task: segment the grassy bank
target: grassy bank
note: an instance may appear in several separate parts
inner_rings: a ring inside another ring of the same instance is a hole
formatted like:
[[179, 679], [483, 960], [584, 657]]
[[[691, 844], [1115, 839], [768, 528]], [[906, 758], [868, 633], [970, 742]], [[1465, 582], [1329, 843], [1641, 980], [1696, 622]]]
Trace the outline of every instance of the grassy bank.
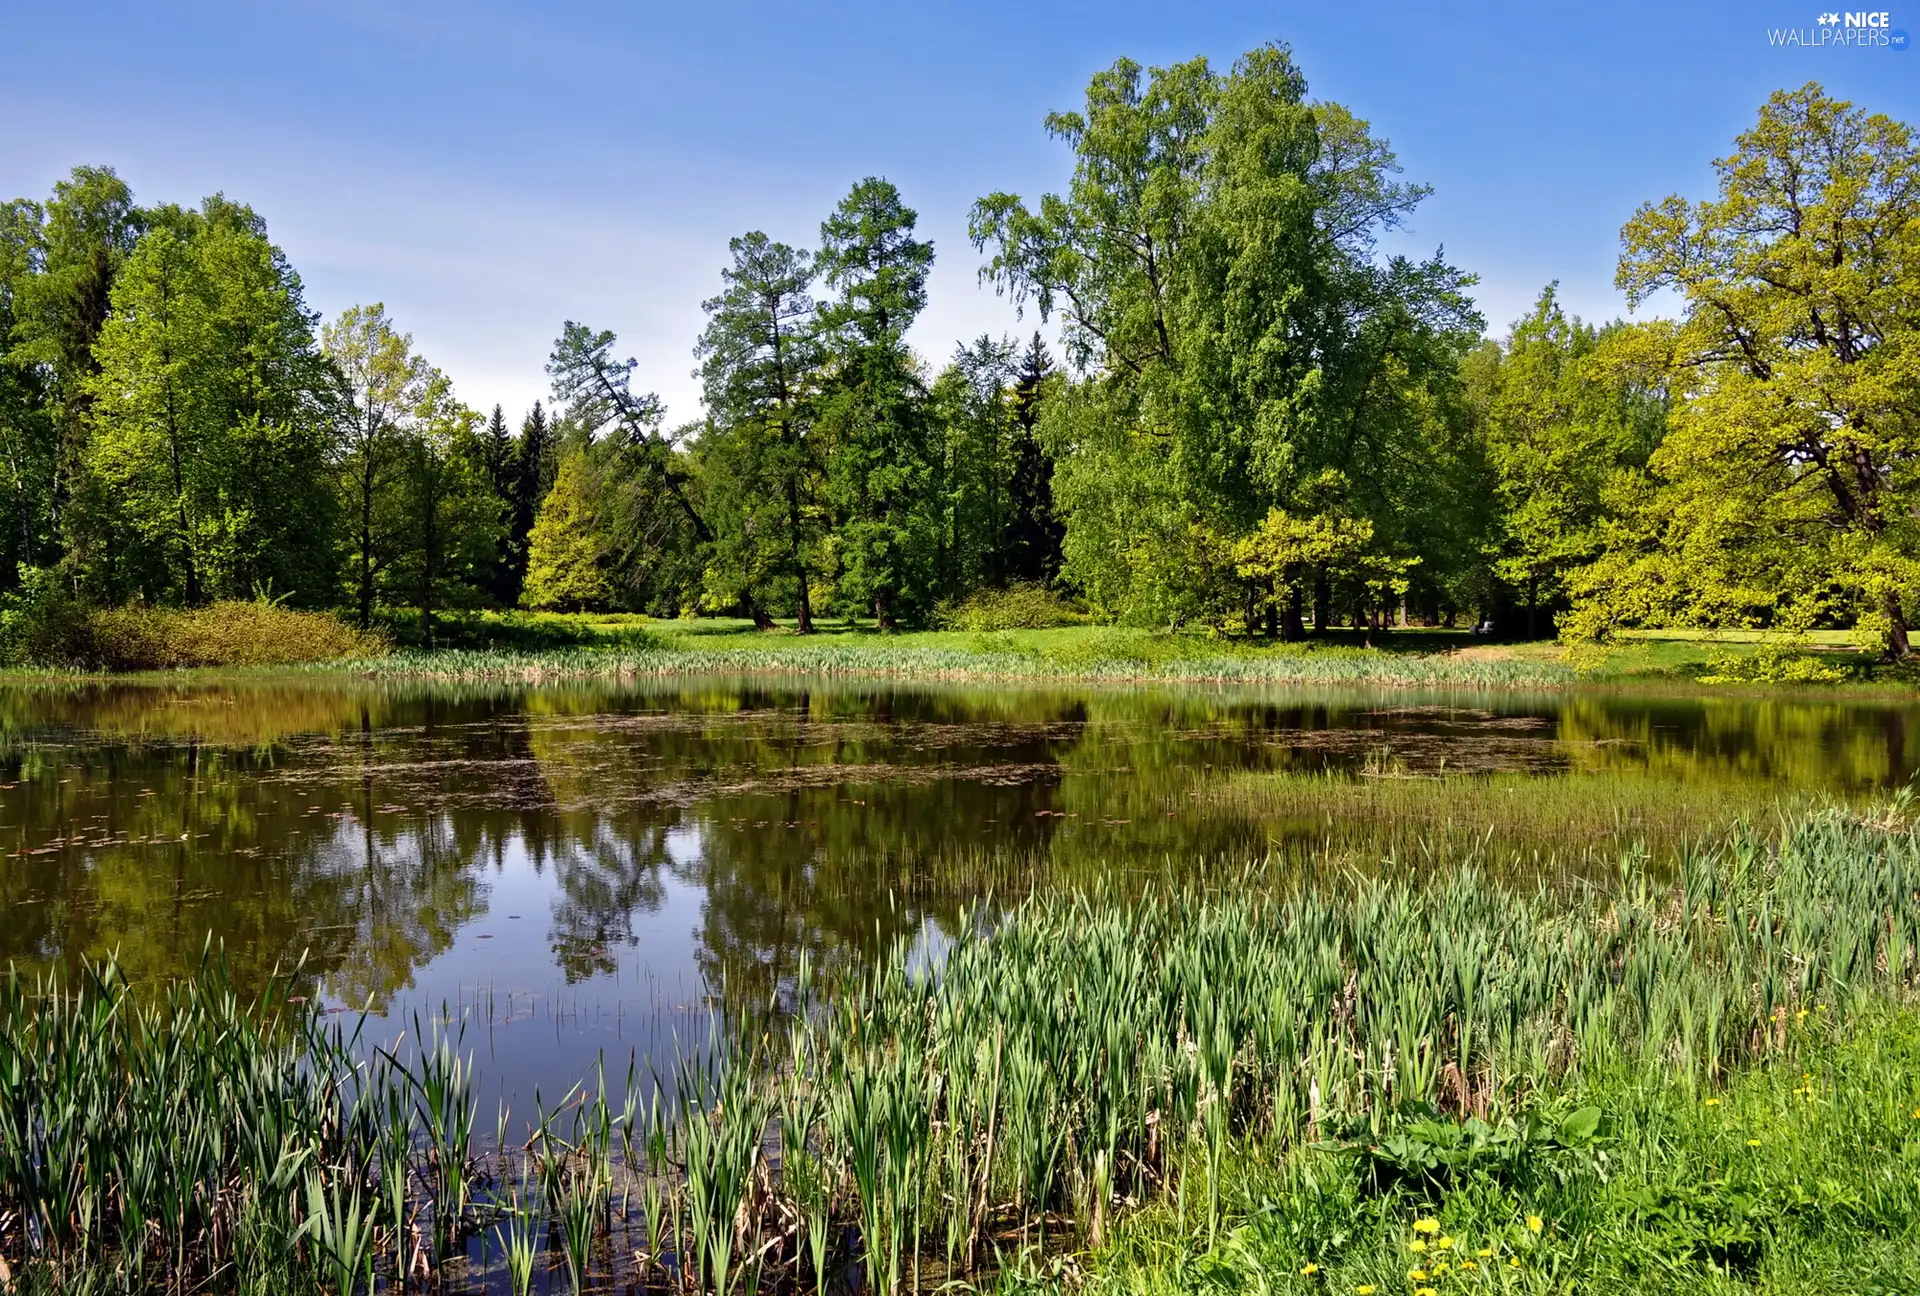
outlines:
[[47, 670], [110, 672], [288, 668], [379, 677], [468, 682], [513, 682], [741, 673], [976, 681], [1146, 682], [1477, 690], [1556, 689], [1582, 683], [1734, 690], [1793, 684], [1912, 693], [1910, 673], [1880, 667], [1838, 631], [1789, 642], [1763, 632], [1639, 632], [1606, 646], [1567, 651], [1554, 642], [1490, 643], [1458, 630], [1403, 629], [1372, 635], [1342, 630], [1298, 644], [1087, 624], [1040, 628], [920, 631], [887, 635], [864, 625], [823, 620], [819, 633], [802, 637], [787, 627], [758, 632], [746, 622], [719, 618], [665, 621], [625, 614], [453, 613], [437, 621], [433, 647], [424, 646], [419, 627], [402, 615], [385, 616], [377, 633], [363, 634], [328, 614], [290, 612], [267, 604], [228, 603], [191, 611], [69, 609], [11, 633], [15, 675]]
[[596, 1079], [546, 1110], [482, 1121], [472, 1063], [431, 1025], [424, 1046], [370, 1055], [290, 1001], [243, 1007], [212, 980], [136, 1001], [108, 975], [61, 992], [11, 983], [0, 1006], [0, 1251], [21, 1290], [194, 1287], [347, 1292], [402, 1271], [460, 1282], [489, 1267], [518, 1292], [549, 1268], [559, 1290], [619, 1279], [720, 1291], [826, 1289], [858, 1269], [878, 1289], [1061, 1278], [1131, 1290], [1258, 1283], [1264, 1291], [1555, 1291], [1669, 1286], [1786, 1291], [1908, 1290], [1920, 1231], [1913, 994], [1920, 974], [1920, 837], [1897, 808], [1870, 819], [1834, 812], [1796, 818], [1775, 841], [1744, 836], [1685, 858], [1672, 885], [1653, 885], [1628, 863], [1615, 887], [1516, 893], [1465, 869], [1434, 882], [1404, 871], [1273, 887], [1257, 871], [1224, 892], [1042, 897], [975, 925], [942, 953], [937, 976], [906, 947], [850, 985], [816, 993], [804, 968], [788, 991], [792, 1030], [741, 1022], [625, 1101]]

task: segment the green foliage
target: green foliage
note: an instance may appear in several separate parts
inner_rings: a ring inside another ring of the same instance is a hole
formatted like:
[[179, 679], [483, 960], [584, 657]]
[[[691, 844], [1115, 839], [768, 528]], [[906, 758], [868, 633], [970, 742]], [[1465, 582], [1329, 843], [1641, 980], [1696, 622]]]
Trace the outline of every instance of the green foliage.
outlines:
[[928, 396], [903, 337], [926, 302], [926, 279], [933, 262], [933, 244], [913, 237], [917, 219], [890, 182], [872, 177], [858, 183], [822, 227], [818, 271], [841, 296], [821, 306], [820, 323], [830, 365], [820, 400], [821, 430], [831, 447], [825, 485], [834, 513], [839, 598], [846, 607], [870, 611], [882, 629], [923, 617], [933, 604], [941, 526], [936, 492], [938, 455]]
[[[1075, 151], [1072, 187], [1031, 207], [1010, 194], [991, 195], [974, 206], [972, 237], [992, 254], [985, 276], [1044, 315], [1060, 309], [1071, 359], [1093, 376], [1050, 407], [1041, 425], [1057, 466], [1054, 490], [1066, 526], [1064, 572], [1102, 611], [1164, 623], [1195, 615], [1185, 575], [1190, 527], [1202, 524], [1231, 546], [1272, 511], [1313, 512], [1311, 495], [1329, 471], [1346, 481], [1350, 511], [1370, 522], [1378, 555], [1391, 560], [1456, 558], [1474, 539], [1452, 523], [1476, 488], [1453, 374], [1479, 323], [1464, 293], [1472, 279], [1442, 262], [1375, 257], [1376, 240], [1399, 224], [1426, 191], [1397, 181], [1394, 156], [1342, 107], [1308, 102], [1304, 80], [1283, 46], [1261, 47], [1218, 74], [1203, 59], [1149, 72], [1126, 60], [1093, 78], [1083, 112], [1052, 115], [1047, 129]], [[1363, 586], [1350, 603], [1378, 613], [1381, 598]]]
[[199, 211], [157, 208], [113, 285], [113, 308], [92, 349], [98, 371], [89, 378], [91, 434], [84, 465], [102, 490], [100, 505], [115, 533], [126, 537], [116, 551], [77, 554], [87, 588], [109, 599], [136, 592], [153, 601], [235, 598], [265, 587], [308, 604], [331, 601], [333, 498], [325, 488], [335, 376], [316, 348], [297, 279], [265, 236], [264, 224], [248, 209], [214, 197]]
[[1046, 585], [1019, 583], [1003, 589], [977, 591], [958, 603], [938, 609], [935, 619], [943, 628], [973, 632], [1025, 629], [1040, 629], [1078, 624], [1086, 620], [1086, 615]]
[[381, 303], [351, 307], [322, 331], [324, 352], [342, 375], [348, 401], [337, 424], [340, 512], [345, 524], [349, 590], [362, 627], [370, 625], [378, 595], [405, 550], [411, 523], [406, 477], [411, 443], [421, 421], [449, 398], [446, 379], [412, 351], [412, 336], [396, 332]]
[[1636, 517], [1611, 537], [1607, 554], [1577, 581], [1577, 634], [1602, 635], [1618, 625], [1686, 623], [1729, 626], [1766, 624], [1780, 607], [1814, 600], [1879, 635], [1893, 658], [1908, 654], [1907, 614], [1919, 574], [1914, 471], [1920, 388], [1920, 222], [1915, 221], [1920, 156], [1907, 126], [1832, 98], [1812, 84], [1773, 95], [1729, 157], [1717, 162], [1718, 194], [1697, 204], [1676, 196], [1642, 207], [1624, 231], [1618, 281], [1634, 302], [1671, 288], [1686, 302], [1683, 319], [1648, 324], [1622, 334], [1613, 364], [1645, 381], [1669, 384], [1674, 394], [1672, 430], [1651, 458]]
[[761, 624], [772, 624], [766, 607], [775, 602], [795, 608], [801, 633], [812, 632], [814, 582], [822, 571], [826, 517], [822, 506], [824, 455], [816, 429], [817, 386], [824, 359], [810, 289], [818, 271], [812, 256], [754, 232], [729, 242], [734, 264], [722, 272], [724, 292], [702, 304], [710, 320], [696, 347], [711, 426], [699, 446], [705, 492], [716, 525], [704, 582], [708, 605], [717, 610], [741, 609]]
[[[547, 357], [554, 403], [534, 406], [515, 437], [501, 408], [484, 430], [378, 304], [349, 308], [315, 337], [299, 280], [254, 212], [225, 198], [142, 209], [110, 169], [78, 167], [46, 200], [0, 203], [0, 586], [21, 570], [52, 571], [83, 602], [190, 606], [262, 593], [313, 608], [346, 602], [365, 628], [387, 607], [412, 606], [423, 643], [448, 612], [515, 603], [793, 620], [808, 635], [822, 610], [896, 630], [953, 608], [967, 625], [998, 623], [1003, 588], [1054, 587], [1113, 624], [1285, 638], [1488, 621], [1496, 634], [1597, 642], [1631, 627], [1849, 629], [1904, 658], [1920, 575], [1918, 167], [1911, 128], [1806, 88], [1774, 95], [1719, 169], [1714, 198], [1645, 205], [1623, 231], [1619, 281], [1636, 305], [1672, 290], [1682, 318], [1596, 327], [1565, 314], [1551, 285], [1502, 341], [1484, 340], [1461, 268], [1385, 250], [1426, 196], [1368, 124], [1343, 105], [1313, 99], [1289, 49], [1253, 48], [1224, 70], [1201, 59], [1149, 69], [1124, 59], [1090, 79], [1081, 108], [1045, 119], [1073, 165], [1058, 193], [982, 197], [969, 216], [984, 281], [1060, 327], [1064, 373], [1041, 339], [975, 338], [935, 376], [905, 342], [924, 310], [935, 251], [892, 182], [860, 179], [821, 225], [817, 251], [750, 233], [735, 240], [696, 349], [705, 416], [671, 427], [612, 333], [567, 320]], [[1834, 664], [1783, 649], [1710, 663], [1713, 682], [1813, 683], [1838, 677]], [[574, 537], [545, 521], [535, 588], [535, 535], [548, 513], [592, 522]], [[580, 460], [565, 498], [548, 507], [565, 455]]]
[[596, 483], [584, 455], [576, 452], [563, 456], [554, 485], [543, 502], [530, 537], [529, 561], [523, 600], [529, 608], [577, 611], [606, 605], [613, 592], [604, 568], [607, 546], [601, 531]]
[[183, 610], [132, 605], [115, 609], [92, 608], [71, 597], [50, 572], [31, 572], [20, 590], [0, 606], [0, 664], [121, 671], [214, 667], [274, 666], [383, 656], [390, 647], [383, 636], [349, 627], [331, 613], [298, 611], [273, 602], [229, 600]]
[[1493, 576], [1524, 608], [1529, 636], [1545, 627], [1542, 613], [1565, 603], [1568, 578], [1600, 557], [1636, 473], [1642, 470], [1664, 431], [1664, 400], [1609, 363], [1603, 349], [1623, 336], [1619, 327], [1603, 332], [1565, 314], [1557, 299], [1557, 285], [1549, 285], [1530, 314], [1516, 322], [1504, 347], [1487, 344], [1465, 366], [1469, 399], [1481, 410], [1489, 460], [1499, 482], [1497, 533], [1489, 540]]

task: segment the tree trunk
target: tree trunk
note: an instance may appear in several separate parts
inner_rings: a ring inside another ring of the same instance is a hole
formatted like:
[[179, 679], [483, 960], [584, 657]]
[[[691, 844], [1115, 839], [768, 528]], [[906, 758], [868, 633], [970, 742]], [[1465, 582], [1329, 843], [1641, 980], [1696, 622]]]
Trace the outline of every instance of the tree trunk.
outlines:
[[1889, 622], [1888, 639], [1884, 658], [1889, 661], [1904, 661], [1912, 654], [1908, 631], [1900, 598], [1897, 593], [1888, 593], [1884, 598], [1884, 606]]
[[897, 629], [897, 624], [885, 594], [878, 593], [874, 596], [873, 609], [877, 628], [883, 631], [891, 632]]
[[1297, 581], [1290, 584], [1286, 609], [1283, 621], [1283, 638], [1291, 642], [1298, 642], [1305, 637], [1303, 610], [1303, 596]]

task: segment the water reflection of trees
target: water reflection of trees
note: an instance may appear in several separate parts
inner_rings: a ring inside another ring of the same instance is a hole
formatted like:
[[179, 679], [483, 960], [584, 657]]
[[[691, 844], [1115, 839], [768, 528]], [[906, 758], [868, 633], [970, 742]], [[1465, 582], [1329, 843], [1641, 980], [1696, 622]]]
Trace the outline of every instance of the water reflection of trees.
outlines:
[[851, 970], [873, 946], [949, 925], [973, 902], [1127, 867], [1162, 872], [1208, 857], [1245, 860], [1288, 828], [1195, 796], [1219, 776], [1353, 771], [1383, 749], [1419, 763], [1440, 755], [1578, 775], [1628, 772], [1701, 790], [1784, 786], [1852, 791], [1904, 782], [1920, 762], [1910, 708], [1834, 699], [1563, 697], [1427, 701], [1366, 695], [1279, 698], [1226, 691], [902, 688], [854, 683], [804, 689], [713, 682], [626, 688], [436, 690], [385, 686], [73, 687], [0, 693], [0, 957], [34, 967], [118, 953], [135, 976], [163, 976], [194, 964], [212, 932], [244, 985], [305, 955], [312, 982], [347, 1000], [389, 1001], [489, 911], [488, 880], [524, 860], [549, 892], [547, 942], [557, 974], [572, 983], [613, 972], [671, 883], [702, 895], [693, 943], [697, 967], [738, 1006], [764, 1002], [786, 984], [803, 953], [828, 975]]

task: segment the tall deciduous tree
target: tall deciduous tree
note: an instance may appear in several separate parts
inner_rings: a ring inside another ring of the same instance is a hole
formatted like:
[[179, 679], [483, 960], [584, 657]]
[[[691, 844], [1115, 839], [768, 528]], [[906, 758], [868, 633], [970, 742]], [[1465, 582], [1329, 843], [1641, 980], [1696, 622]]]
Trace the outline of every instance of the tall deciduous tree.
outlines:
[[1467, 383], [1484, 422], [1490, 465], [1499, 483], [1496, 532], [1492, 538], [1493, 572], [1525, 610], [1525, 631], [1530, 637], [1545, 629], [1541, 614], [1564, 602], [1567, 577], [1593, 561], [1603, 549], [1612, 515], [1608, 501], [1621, 476], [1644, 467], [1664, 428], [1663, 402], [1646, 388], [1624, 381], [1598, 356], [1603, 332], [1565, 313], [1557, 298], [1557, 285], [1549, 285], [1528, 315], [1515, 323], [1504, 347], [1491, 341], [1468, 367]]
[[408, 542], [409, 525], [404, 488], [411, 439], [422, 416], [440, 401], [445, 380], [413, 351], [411, 336], [395, 331], [382, 303], [351, 307], [323, 331], [324, 350], [343, 376], [347, 400], [340, 422], [339, 468], [342, 511], [348, 532], [351, 595], [361, 625], [370, 625], [381, 580], [389, 567], [400, 558]]
[[1642, 208], [1625, 227], [1617, 281], [1635, 304], [1668, 289], [1686, 304], [1681, 320], [1648, 325], [1621, 340], [1620, 362], [1674, 389], [1671, 431], [1650, 462], [1657, 485], [1644, 526], [1584, 578], [1586, 629], [1630, 619], [1670, 618], [1714, 622], [1766, 621], [1788, 604], [1859, 619], [1879, 635], [1892, 659], [1911, 655], [1909, 626], [1920, 585], [1920, 152], [1907, 125], [1861, 111], [1811, 85], [1773, 95], [1730, 156], [1719, 161], [1717, 196], [1694, 204], [1676, 195]]
[[96, 591], [110, 596], [137, 588], [151, 597], [200, 601], [264, 591], [319, 603], [330, 595], [332, 502], [324, 486], [331, 423], [335, 410], [334, 374], [317, 352], [298, 282], [253, 212], [216, 196], [197, 211], [159, 208], [115, 283], [111, 313], [93, 348], [99, 370], [88, 382], [91, 428], [86, 463], [113, 510], [141, 543], [92, 574]]
[[822, 307], [821, 321], [832, 356], [832, 373], [822, 400], [821, 419], [832, 446], [827, 479], [836, 518], [842, 595], [850, 604], [868, 609], [882, 628], [893, 629], [901, 615], [917, 615], [931, 605], [940, 532], [936, 482], [938, 456], [927, 392], [903, 336], [926, 304], [926, 281], [935, 257], [932, 243], [915, 237], [917, 217], [889, 181], [871, 177], [859, 182], [822, 226], [818, 268], [840, 296]]
[[[47, 463], [47, 474], [38, 487], [49, 530], [57, 535], [60, 548], [95, 567], [110, 563], [126, 539], [107, 534], [108, 523], [90, 497], [85, 479], [93, 377], [99, 370], [93, 347], [110, 313], [114, 280], [138, 238], [146, 217], [134, 204], [130, 189], [111, 168], [82, 166], [57, 185], [45, 208], [36, 270], [19, 285], [8, 364], [29, 366], [36, 372], [50, 422], [52, 445], [34, 460]], [[42, 562], [54, 555], [42, 550]]]
[[1222, 76], [1201, 60], [1149, 72], [1126, 60], [1092, 79], [1083, 112], [1051, 115], [1047, 129], [1074, 150], [1077, 165], [1069, 190], [1030, 207], [1012, 194], [994, 194], [975, 204], [971, 234], [992, 255], [983, 275], [1018, 300], [1061, 315], [1070, 359], [1089, 379], [1051, 405], [1045, 420], [1058, 464], [1053, 490], [1066, 523], [1066, 572], [1106, 609], [1176, 619], [1187, 611], [1186, 540], [1197, 523], [1233, 538], [1249, 534], [1272, 509], [1302, 511], [1308, 490], [1334, 471], [1383, 553], [1419, 549], [1436, 491], [1430, 465], [1449, 465], [1458, 424], [1445, 406], [1459, 356], [1480, 326], [1464, 291], [1472, 281], [1437, 257], [1421, 262], [1376, 255], [1378, 236], [1398, 225], [1426, 191], [1397, 181], [1393, 154], [1340, 106], [1308, 101], [1305, 82], [1283, 46], [1253, 50]]
[[763, 627], [771, 625], [768, 602], [784, 595], [794, 609], [801, 634], [813, 632], [812, 586], [823, 527], [818, 495], [822, 466], [815, 441], [815, 400], [822, 358], [811, 288], [816, 272], [812, 256], [755, 232], [731, 240], [732, 265], [722, 271], [723, 293], [703, 303], [709, 320], [696, 349], [712, 428], [701, 456], [708, 470], [709, 506], [726, 521], [715, 532], [706, 579], [709, 598], [723, 605], [741, 605]]
[[42, 270], [45, 254], [44, 210], [38, 202], [20, 198], [0, 205], [0, 473], [0, 506], [11, 523], [0, 532], [0, 590], [10, 589], [22, 567], [33, 567], [52, 553], [52, 495], [57, 446], [46, 371], [23, 354], [15, 335], [30, 282]]
[[418, 425], [406, 444], [403, 489], [410, 532], [393, 573], [393, 587], [410, 595], [419, 615], [422, 639], [430, 647], [434, 645], [436, 613], [447, 608], [472, 606], [490, 593], [497, 576], [498, 544], [505, 512], [490, 472], [494, 444], [491, 432], [481, 430], [479, 415], [453, 399], [450, 391], [438, 386], [429, 405], [419, 412]]

